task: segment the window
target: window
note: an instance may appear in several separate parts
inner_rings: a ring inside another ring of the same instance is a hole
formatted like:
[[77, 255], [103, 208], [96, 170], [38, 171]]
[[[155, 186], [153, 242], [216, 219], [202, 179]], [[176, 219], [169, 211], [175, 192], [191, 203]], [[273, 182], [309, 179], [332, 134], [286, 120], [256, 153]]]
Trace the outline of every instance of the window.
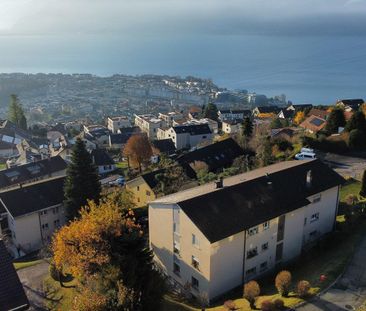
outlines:
[[262, 247], [262, 251], [263, 251], [267, 250], [269, 246], [267, 241], [266, 243], [262, 244], [261, 249]]
[[257, 255], [258, 255], [257, 247], [254, 248], [247, 251], [247, 259], [249, 259], [255, 257]]
[[269, 229], [270, 223], [268, 220], [267, 222], [263, 223], [263, 230], [265, 230]]
[[146, 195], [149, 196], [151, 195], [151, 192], [147, 190], [146, 191]]
[[48, 223], [44, 223], [46, 224], [42, 224], [42, 229], [47, 229], [48, 227]]
[[199, 241], [195, 234], [192, 234], [192, 244], [197, 247], [199, 247]]
[[258, 226], [252, 228], [251, 227], [248, 231], [249, 236], [250, 236], [254, 235], [258, 233]]
[[267, 261], [266, 261], [260, 264], [260, 270], [261, 272], [267, 270], [268, 266]]
[[55, 219], [57, 220], [54, 220], [54, 225], [55, 227], [59, 227], [60, 223], [59, 219]]
[[137, 185], [137, 191], [141, 190], [140, 189], [139, 185], [138, 187]]
[[252, 268], [247, 270], [246, 273], [247, 276], [252, 276], [256, 274], [256, 267], [254, 267]]
[[137, 198], [137, 201], [140, 202], [140, 198]]
[[174, 253], [178, 255], [179, 257], [180, 255], [180, 246], [179, 242], [175, 241], [174, 240], [174, 244], [173, 249]]
[[173, 272], [178, 276], [180, 276], [180, 268], [179, 264], [175, 263], [173, 263]]
[[197, 257], [193, 256], [192, 257], [192, 266], [198, 270], [199, 270], [199, 261]]
[[314, 213], [316, 214], [311, 215], [310, 222], [311, 223], [315, 221], [319, 220], [319, 213]]
[[178, 224], [174, 222], [173, 225], [173, 232], [175, 233], [179, 233], [178, 230]]
[[306, 226], [307, 222], [307, 217], [305, 217], [304, 220], [304, 226]]
[[312, 203], [316, 203], [321, 201], [321, 194], [317, 194], [319, 195], [314, 196], [312, 200]]
[[193, 288], [197, 290], [199, 287], [199, 282], [196, 278], [192, 276], [191, 281], [192, 285], [192, 289]]

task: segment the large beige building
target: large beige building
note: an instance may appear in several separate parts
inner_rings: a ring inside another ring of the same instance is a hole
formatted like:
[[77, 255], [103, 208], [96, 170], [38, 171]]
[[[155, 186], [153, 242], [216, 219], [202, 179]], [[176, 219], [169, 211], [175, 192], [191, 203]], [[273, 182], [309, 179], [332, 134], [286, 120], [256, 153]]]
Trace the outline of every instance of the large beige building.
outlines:
[[339, 188], [344, 179], [320, 161], [312, 161], [287, 161], [228, 178], [220, 182], [205, 185], [160, 198], [149, 204], [149, 223], [150, 245], [157, 263], [173, 282], [182, 286], [189, 284], [193, 294], [210, 300], [276, 267], [281, 266], [300, 255], [303, 248], [333, 230], [337, 213]]
[[118, 133], [118, 130], [121, 128], [129, 127], [131, 126], [131, 122], [129, 121], [128, 117], [124, 116], [120, 116], [116, 117], [108, 117], [107, 122], [107, 128], [114, 134]]
[[156, 139], [157, 137], [157, 133], [158, 129], [162, 127], [163, 122], [164, 121], [151, 114], [147, 114], [143, 115], [135, 115], [135, 119], [134, 121], [135, 125], [139, 127], [143, 133], [144, 131], [150, 139]]

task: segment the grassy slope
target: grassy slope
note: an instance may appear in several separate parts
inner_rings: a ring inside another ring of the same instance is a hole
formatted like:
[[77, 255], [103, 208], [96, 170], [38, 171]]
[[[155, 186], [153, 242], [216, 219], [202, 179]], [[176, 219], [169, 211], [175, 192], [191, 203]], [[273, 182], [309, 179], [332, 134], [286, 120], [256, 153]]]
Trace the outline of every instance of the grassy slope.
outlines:
[[14, 262], [14, 266], [16, 270], [18, 270], [32, 266], [36, 265], [42, 262], [44, 260], [35, 260], [31, 261], [19, 262]]

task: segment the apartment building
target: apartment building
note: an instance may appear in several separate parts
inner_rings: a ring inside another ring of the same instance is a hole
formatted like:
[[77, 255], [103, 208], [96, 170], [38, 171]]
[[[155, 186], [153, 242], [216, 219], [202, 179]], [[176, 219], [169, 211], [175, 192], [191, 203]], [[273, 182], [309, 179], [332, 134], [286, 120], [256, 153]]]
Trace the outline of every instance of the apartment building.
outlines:
[[121, 128], [129, 127], [131, 126], [131, 122], [129, 120], [126, 116], [119, 116], [117, 117], [108, 117], [107, 122], [107, 128], [114, 134], [118, 133], [118, 130]]
[[222, 122], [222, 130], [224, 133], [231, 134], [235, 134], [240, 132], [243, 121], [243, 119], [234, 119], [230, 120], [226, 120]]
[[211, 130], [208, 124], [197, 124], [195, 125], [188, 125], [176, 126], [166, 129], [159, 129], [157, 135], [157, 139], [171, 139], [173, 142], [177, 150], [188, 149], [196, 146], [204, 142], [211, 142], [213, 135]]
[[144, 115], [135, 115], [135, 125], [139, 127], [141, 131], [146, 133], [150, 139], [156, 139], [157, 137], [157, 133], [158, 129], [162, 127], [163, 121], [155, 116], [151, 114], [146, 114]]
[[149, 204], [149, 226], [150, 246], [154, 253], [155, 261], [178, 287], [189, 284], [193, 295], [207, 298], [209, 301], [242, 284], [294, 259], [301, 254], [302, 249], [333, 230], [337, 216], [339, 187], [344, 181], [342, 177], [319, 160], [310, 161], [289, 161], [276, 164], [224, 179], [212, 184], [208, 184], [160, 198]]
[[41, 248], [45, 244], [49, 243], [55, 230], [59, 229], [66, 221], [63, 205], [64, 196], [63, 195], [64, 177], [58, 177], [25, 185], [21, 185], [16, 188], [4, 191], [0, 193], [0, 233], [2, 232], [9, 235], [12, 248], [16, 257]]
[[218, 112], [218, 116], [221, 121], [228, 120], [242, 119], [246, 117], [250, 117], [251, 115], [251, 110], [244, 110], [226, 109], [220, 109]]
[[166, 113], [159, 113], [159, 119], [163, 120], [162, 125], [164, 127], [169, 127], [173, 126], [174, 121], [182, 120], [183, 118], [183, 114], [178, 112], [170, 112]]

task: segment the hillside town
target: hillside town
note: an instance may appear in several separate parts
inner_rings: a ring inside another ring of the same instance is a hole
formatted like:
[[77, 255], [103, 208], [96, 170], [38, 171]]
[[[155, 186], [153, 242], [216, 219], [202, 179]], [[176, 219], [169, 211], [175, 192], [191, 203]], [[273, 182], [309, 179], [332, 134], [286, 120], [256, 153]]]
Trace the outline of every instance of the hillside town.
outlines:
[[[223, 98], [233, 96], [206, 81], [191, 78], [187, 80], [146, 76], [138, 78], [115, 76], [124, 85], [124, 92], [132, 98], [154, 97], [159, 99], [134, 106], [134, 101], [110, 101], [111, 105], [95, 106], [100, 97], [88, 95], [96, 115], [69, 101], [68, 95], [64, 94], [65, 102], [53, 102], [50, 94], [47, 107], [37, 106], [38, 111], [60, 114], [59, 108], [69, 112], [58, 118], [29, 121], [36, 105], [12, 94], [0, 130], [0, 256], [8, 259], [0, 262], [0, 275], [8, 278], [6, 283], [0, 281], [0, 310], [135, 310], [210, 310], [215, 307], [225, 310], [278, 310], [300, 306], [337, 282], [354, 294], [362, 286], [357, 280], [341, 278], [365, 228], [366, 170], [366, 104], [363, 99], [338, 99], [330, 106], [317, 106], [287, 102], [285, 97], [268, 100], [262, 105], [256, 105], [248, 93], [240, 101], [226, 100], [223, 105]], [[95, 77], [88, 75], [69, 77], [54, 75], [52, 83], [60, 83], [77, 78], [83, 83]], [[43, 270], [34, 280], [23, 272], [34, 267]], [[142, 95], [138, 84], [142, 81], [150, 85]], [[272, 282], [279, 293], [269, 289]], [[41, 82], [43, 75], [34, 75]]]

